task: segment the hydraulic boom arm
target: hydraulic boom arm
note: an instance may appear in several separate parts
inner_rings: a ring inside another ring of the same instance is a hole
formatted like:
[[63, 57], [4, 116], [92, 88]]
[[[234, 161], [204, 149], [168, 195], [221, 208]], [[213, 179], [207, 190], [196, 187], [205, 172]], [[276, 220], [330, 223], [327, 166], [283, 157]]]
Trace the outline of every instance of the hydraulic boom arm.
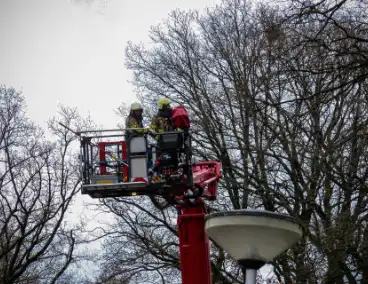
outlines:
[[177, 205], [178, 215], [178, 222], [177, 220], [181, 261], [180, 263], [181, 267], [182, 281], [183, 284], [212, 284], [209, 248], [209, 239], [205, 232], [205, 217], [207, 213], [206, 206], [203, 199], [214, 200], [216, 199], [218, 183], [221, 178], [221, 162], [203, 162], [193, 165], [193, 183], [197, 188], [202, 197], [198, 201], [195, 206]]
[[[207, 213], [207, 207], [204, 200], [216, 201], [218, 184], [222, 176], [222, 163], [218, 161], [205, 161], [192, 164], [191, 137], [189, 131], [174, 131], [155, 134], [156, 146], [149, 144], [147, 135], [135, 135], [127, 139], [121, 140], [123, 135], [121, 129], [100, 130], [73, 132], [81, 138], [81, 152], [82, 194], [87, 194], [93, 198], [102, 198], [144, 195], [149, 196], [157, 207], [166, 208], [154, 199], [159, 196], [165, 200], [167, 205], [175, 205], [178, 213], [177, 221], [180, 252], [180, 265], [183, 284], [212, 284], [209, 248], [209, 239], [205, 232], [205, 217]], [[187, 114], [181, 109], [182, 116], [176, 116], [189, 128]], [[91, 140], [100, 138], [104, 138], [96, 143]], [[103, 132], [117, 132], [117, 134], [107, 134]], [[86, 136], [82, 135], [93, 132], [93, 135]], [[70, 130], [67, 126], [63, 126]]]

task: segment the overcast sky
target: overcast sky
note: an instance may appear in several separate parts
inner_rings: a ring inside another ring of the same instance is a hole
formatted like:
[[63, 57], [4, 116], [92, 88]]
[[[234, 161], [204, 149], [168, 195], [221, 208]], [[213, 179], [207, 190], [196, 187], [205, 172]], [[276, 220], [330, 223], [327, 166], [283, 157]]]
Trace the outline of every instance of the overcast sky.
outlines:
[[[133, 1], [113, 0], [0, 0], [0, 33], [1, 37], [0, 54], [0, 83], [22, 90], [26, 98], [30, 117], [38, 123], [44, 126], [46, 121], [55, 114], [58, 103], [79, 108], [84, 115], [90, 111], [95, 122], [108, 128], [115, 127], [117, 123], [114, 111], [122, 101], [131, 102], [136, 99], [132, 86], [127, 81], [131, 79], [131, 73], [124, 68], [124, 52], [127, 41], [140, 42], [147, 42], [150, 25], [158, 24], [174, 8], [190, 9], [202, 9], [206, 6], [213, 6], [219, 0], [154, 0], [137, 0]], [[89, 6], [82, 3], [94, 2]]]

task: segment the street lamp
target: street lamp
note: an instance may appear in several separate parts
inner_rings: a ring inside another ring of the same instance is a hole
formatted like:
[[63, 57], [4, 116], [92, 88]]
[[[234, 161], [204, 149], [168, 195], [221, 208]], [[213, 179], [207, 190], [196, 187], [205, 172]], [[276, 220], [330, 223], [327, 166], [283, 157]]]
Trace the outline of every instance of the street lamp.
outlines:
[[256, 279], [257, 271], [265, 264], [271, 261], [280, 254], [288, 249], [302, 237], [302, 229], [290, 216], [262, 210], [237, 210], [214, 213], [206, 216], [205, 230], [209, 237], [217, 244], [228, 252], [230, 256], [236, 260], [246, 271], [246, 277], [245, 284], [256, 284]]

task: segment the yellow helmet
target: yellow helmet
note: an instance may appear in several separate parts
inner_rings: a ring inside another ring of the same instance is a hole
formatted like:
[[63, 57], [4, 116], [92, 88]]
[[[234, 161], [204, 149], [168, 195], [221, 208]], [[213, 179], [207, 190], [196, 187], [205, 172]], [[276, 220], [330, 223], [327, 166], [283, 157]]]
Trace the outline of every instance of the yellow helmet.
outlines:
[[143, 110], [143, 109], [142, 105], [138, 102], [135, 102], [131, 104], [130, 110], [132, 111], [139, 110]]
[[159, 98], [157, 103], [158, 107], [158, 109], [163, 109], [163, 106], [168, 105], [172, 104], [171, 103], [171, 101], [169, 99], [165, 98]]

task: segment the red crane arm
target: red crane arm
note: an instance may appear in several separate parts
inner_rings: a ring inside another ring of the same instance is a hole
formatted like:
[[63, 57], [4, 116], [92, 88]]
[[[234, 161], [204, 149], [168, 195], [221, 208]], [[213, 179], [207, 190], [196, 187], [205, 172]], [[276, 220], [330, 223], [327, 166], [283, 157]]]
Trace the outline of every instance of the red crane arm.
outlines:
[[203, 189], [203, 194], [197, 205], [188, 207], [183, 205], [177, 206], [179, 215], [177, 220], [180, 251], [180, 265], [182, 277], [182, 284], [212, 284], [211, 269], [209, 247], [209, 239], [205, 231], [205, 226], [206, 206], [203, 199], [214, 200], [216, 199], [218, 184], [222, 176], [221, 162], [201, 162], [193, 165], [193, 181], [194, 185]]

